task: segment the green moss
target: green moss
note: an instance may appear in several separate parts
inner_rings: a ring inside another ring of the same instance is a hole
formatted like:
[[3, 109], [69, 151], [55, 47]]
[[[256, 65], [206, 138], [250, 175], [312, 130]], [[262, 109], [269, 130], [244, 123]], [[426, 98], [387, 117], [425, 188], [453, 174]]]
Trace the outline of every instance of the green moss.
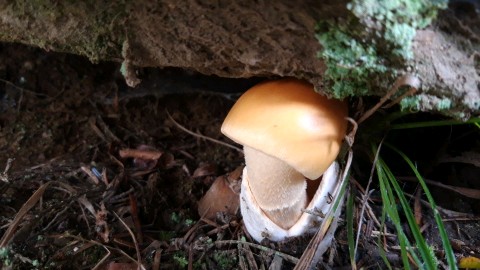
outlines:
[[402, 110], [420, 111], [420, 97], [418, 96], [409, 96], [411, 97], [406, 97], [401, 100], [400, 105]]
[[178, 253], [174, 254], [173, 258], [176, 265], [177, 267], [178, 265], [179, 269], [185, 269], [188, 265], [188, 260], [185, 255], [181, 252], [176, 252]]
[[409, 60], [413, 58], [412, 43], [417, 29], [425, 27], [430, 24], [436, 16], [438, 9], [446, 7], [447, 0], [390, 0], [386, 1], [368, 0], [353, 0], [345, 6], [349, 12], [346, 18], [340, 21], [328, 20], [319, 23], [316, 37], [325, 49], [318, 55], [324, 59], [327, 66], [325, 77], [325, 83], [331, 94], [337, 98], [343, 98], [349, 96], [359, 96], [371, 93], [379, 93], [378, 89], [385, 89], [392, 84], [398, 73], [406, 69]]
[[439, 98], [433, 97], [422, 99], [421, 96], [409, 96], [411, 97], [406, 97], [401, 100], [400, 105], [402, 110], [418, 111], [422, 109], [422, 107], [427, 107], [431, 110], [441, 111], [445, 112], [452, 109], [453, 105], [452, 100], [448, 98]]
[[408, 59], [413, 56], [411, 49], [412, 41], [416, 33], [416, 29], [423, 28], [429, 25], [436, 16], [438, 9], [446, 7], [447, 0], [390, 0], [386, 1], [366, 0], [354, 0], [346, 6], [363, 24], [371, 29], [383, 33], [383, 37], [388, 44], [390, 51], [398, 56]]
[[435, 104], [436, 105], [436, 109], [440, 111], [448, 110], [452, 108], [452, 102], [451, 100], [447, 98], [444, 98]]
[[235, 269], [237, 265], [237, 257], [233, 254], [227, 251], [223, 251], [219, 250], [218, 251], [214, 251], [213, 258], [217, 264], [218, 269]]
[[[28, 26], [27, 35], [6, 31], [0, 34], [4, 40], [17, 40], [21, 37], [21, 41], [47, 49], [55, 49], [61, 51], [85, 55], [95, 62], [101, 59], [110, 58], [119, 54], [125, 33], [121, 22], [127, 17], [127, 1], [100, 2], [92, 0], [78, 1], [28, 0], [11, 0], [6, 6], [6, 11], [12, 18], [16, 18], [23, 24]], [[56, 32], [54, 41], [50, 37], [50, 32]]]
[[127, 63], [124, 61], [123, 61], [120, 68], [120, 72], [124, 78], [127, 77], [128, 73], [127, 72]]
[[347, 96], [367, 94], [371, 86], [370, 78], [377, 73], [385, 73], [388, 69], [383, 63], [383, 59], [379, 57], [374, 46], [359, 42], [342, 29], [328, 24], [319, 26], [327, 31], [320, 31], [316, 38], [324, 45], [324, 49], [320, 54], [327, 64], [327, 69], [324, 75], [330, 85], [331, 93], [335, 98], [343, 98]]

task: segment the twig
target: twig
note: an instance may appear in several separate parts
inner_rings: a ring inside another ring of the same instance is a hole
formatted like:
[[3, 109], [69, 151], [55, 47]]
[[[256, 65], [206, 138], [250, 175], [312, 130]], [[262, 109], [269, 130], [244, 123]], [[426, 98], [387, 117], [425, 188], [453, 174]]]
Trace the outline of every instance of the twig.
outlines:
[[243, 150], [237, 147], [219, 140], [214, 139], [207, 136], [202, 135], [189, 130], [174, 120], [173, 118], [168, 111], [167, 109], [166, 111], [167, 115], [170, 120], [180, 129], [185, 132], [193, 136], [204, 139], [208, 141], [222, 145], [238, 151], [238, 152], [243, 153]]
[[62, 159], [65, 155], [61, 155], [56, 157], [55, 157], [43, 163], [38, 164], [31, 167], [25, 170], [27, 170], [32, 171], [37, 169], [51, 165], [52, 163], [57, 161], [58, 160]]
[[259, 270], [259, 268], [256, 261], [252, 251], [251, 250], [249, 245], [243, 245], [242, 243], [238, 243], [237, 246], [237, 250], [242, 251], [245, 256], [248, 265], [248, 269], [251, 270]]
[[49, 96], [43, 93], [39, 93], [32, 90], [28, 89], [18, 86], [12, 82], [7, 80], [3, 79], [0, 78], [0, 81], [5, 83], [6, 84], [11, 86], [18, 90], [28, 92], [33, 94], [37, 96], [51, 99], [52, 97]]
[[145, 269], [141, 262], [141, 255], [138, 243], [136, 238], [134, 234], [128, 226], [118, 214], [114, 211], [113, 213], [122, 224], [127, 230], [131, 237], [134, 243], [137, 256], [137, 261], [138, 269]]
[[410, 96], [414, 94], [418, 91], [418, 89], [414, 87], [411, 87], [410, 89], [400, 96], [393, 101], [384, 106], [383, 108], [387, 109], [392, 107], [397, 104], [404, 98], [408, 96]]
[[10, 241], [13, 237], [16, 230], [24, 216], [28, 213], [29, 210], [33, 208], [40, 199], [45, 191], [54, 181], [48, 182], [39, 187], [35, 192], [24, 204], [20, 209], [16, 215], [14, 219], [10, 224], [10, 225], [0, 240], [0, 248], [6, 247]]
[[244, 241], [238, 240], [220, 240], [222, 241], [217, 241], [216, 240], [215, 245], [223, 245], [242, 244], [246, 245], [265, 251], [269, 251], [276, 255], [277, 255], [290, 262], [295, 264], [297, 263], [299, 259], [295, 257], [267, 247], [263, 246], [262, 245]]
[[108, 143], [115, 142], [120, 143], [122, 142], [109, 128], [106, 124], [101, 117], [91, 117], [88, 121], [90, 127], [97, 135], [99, 137], [105, 142]]
[[419, 89], [420, 85], [420, 81], [416, 76], [409, 74], [405, 74], [397, 79], [390, 90], [384, 95], [376, 105], [363, 114], [357, 122], [359, 124], [366, 120], [367, 119], [374, 113], [391, 97], [396, 93], [401, 86], [405, 85], [409, 85], [413, 88]]
[[162, 156], [163, 152], [156, 150], [135, 149], [122, 149], [120, 150], [119, 151], [119, 156], [122, 158], [137, 158], [145, 160], [157, 160]]
[[[444, 221], [456, 221], [460, 220], [465, 221], [469, 221], [480, 220], [480, 217], [472, 215], [473, 214], [459, 212], [443, 208], [437, 205], [435, 209], [447, 216], [451, 217], [453, 218], [447, 219], [441, 219]], [[427, 201], [420, 199], [420, 201], [422, 204], [431, 208], [431, 204]], [[410, 198], [414, 198], [414, 196], [405, 192], [404, 191], [404, 195]]]
[[[136, 263], [138, 262], [124, 251], [122, 249], [106, 245], [99, 242], [95, 240], [88, 240], [83, 238], [79, 236], [73, 235], [67, 233], [62, 235], [61, 234], [60, 238], [73, 238], [73, 239], [88, 243], [91, 243], [95, 245], [100, 246], [107, 250], [108, 254], [106, 255], [110, 254], [112, 250], [117, 252], [121, 254], [131, 261]], [[101, 261], [92, 269], [98, 269], [98, 267], [109, 257], [107, 256], [101, 259]], [[50, 235], [50, 237], [54, 237], [56, 235]], [[146, 269], [143, 267], [142, 265], [142, 269]]]
[[193, 270], [193, 245], [190, 245], [188, 248], [188, 270]]
[[[459, 187], [443, 184], [437, 181], [432, 180], [424, 178], [424, 182], [430, 185], [436, 186], [442, 188], [455, 192], [466, 197], [476, 199], [480, 199], [480, 190], [478, 189], [467, 188], [463, 187]], [[406, 176], [408, 177], [398, 177], [396, 178], [402, 181], [407, 181], [418, 182], [418, 179], [415, 177]]]
[[420, 201], [421, 196], [422, 192], [422, 188], [420, 185], [417, 190], [416, 188], [414, 199], [414, 215], [416, 224], [420, 227], [421, 225], [422, 227], [422, 207]]
[[143, 243], [143, 234], [141, 228], [141, 224], [138, 213], [138, 209], [137, 200], [133, 193], [130, 193], [129, 196], [130, 208], [131, 216], [137, 235], [138, 242]]
[[107, 252], [107, 254], [91, 269], [94, 270], [100, 269], [100, 266], [111, 256], [111, 252], [106, 246], [102, 245], [100, 246], [105, 249]]
[[159, 248], [157, 249], [156, 249], [152, 265], [152, 269], [155, 270], [159, 270], [160, 268], [161, 258], [162, 252], [163, 250]]
[[80, 203], [77, 199], [77, 203], [79, 204], [82, 214], [83, 219], [84, 219], [88, 229], [89, 235], [91, 232], [91, 228], [83, 206], [82, 203]]
[[362, 227], [363, 219], [363, 217], [365, 210], [366, 205], [368, 204], [368, 200], [371, 193], [369, 190], [370, 186], [373, 181], [373, 177], [378, 160], [381, 148], [382, 145], [385, 138], [386, 137], [383, 137], [379, 144], [373, 161], [371, 170], [367, 186], [365, 189], [365, 193], [364, 193], [362, 202], [362, 206], [359, 217], [359, 221], [357, 227], [357, 233], [354, 251], [354, 258], [357, 253], [357, 250], [361, 232], [360, 228]]
[[73, 199], [69, 204], [64, 207], [63, 210], [59, 211], [55, 216], [43, 229], [41, 230], [45, 232], [49, 230], [51, 226], [56, 223], [59, 217], [60, 217], [66, 212], [70, 210], [71, 212], [71, 207], [74, 202], [75, 204], [75, 201]]
[[0, 180], [8, 183], [9, 181], [8, 172], [10, 169], [14, 160], [16, 160], [13, 158], [8, 158], [6, 166], [3, 172], [1, 173], [0, 174]]

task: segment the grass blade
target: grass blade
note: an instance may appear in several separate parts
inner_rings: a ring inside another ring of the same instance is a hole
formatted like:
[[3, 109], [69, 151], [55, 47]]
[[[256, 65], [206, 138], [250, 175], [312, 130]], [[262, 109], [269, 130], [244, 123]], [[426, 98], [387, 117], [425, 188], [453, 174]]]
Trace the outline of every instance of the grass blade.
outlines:
[[411, 232], [414, 238], [417, 249], [421, 256], [422, 260], [419, 266], [425, 269], [437, 269], [437, 260], [432, 254], [431, 250], [420, 231], [420, 229], [415, 221], [414, 215], [406, 198], [403, 193], [402, 189], [395, 178], [393, 174], [381, 158], [379, 162], [383, 168], [387, 178], [389, 180], [395, 194], [401, 205], [409, 226]]
[[454, 120], [447, 120], [429, 121], [417, 122], [405, 123], [395, 124], [391, 125], [391, 129], [410, 129], [415, 128], [434, 127], [452, 125], [453, 125], [476, 124], [477, 126], [480, 122], [480, 117], [475, 117], [466, 121]]
[[408, 258], [407, 246], [408, 240], [403, 232], [398, 212], [395, 203], [394, 204], [395, 199], [392, 192], [390, 184], [385, 173], [381, 162], [377, 162], [376, 166], [380, 187], [381, 196], [383, 204], [383, 209], [384, 213], [381, 215], [385, 215], [389, 217], [394, 225], [397, 232], [397, 235], [400, 246], [400, 251], [404, 269], [410, 269], [410, 266]]
[[354, 195], [352, 190], [349, 194], [346, 207], [347, 230], [347, 236], [349, 251], [350, 261], [352, 269], [356, 269], [355, 250], [354, 229]]
[[435, 220], [437, 224], [445, 253], [448, 265], [450, 269], [457, 269], [457, 265], [453, 250], [451, 245], [446, 231], [441, 217], [437, 209], [436, 210], [436, 205], [434, 200], [423, 178], [416, 168], [412, 161], [401, 151], [389, 144], [387, 142], [386, 145], [402, 157], [413, 171], [423, 189], [431, 207], [434, 215]]

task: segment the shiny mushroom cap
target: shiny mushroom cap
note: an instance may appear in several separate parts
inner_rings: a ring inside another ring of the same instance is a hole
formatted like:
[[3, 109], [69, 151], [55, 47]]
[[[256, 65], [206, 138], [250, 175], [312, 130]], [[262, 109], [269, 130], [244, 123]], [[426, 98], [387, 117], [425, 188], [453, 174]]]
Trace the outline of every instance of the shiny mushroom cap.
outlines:
[[240, 97], [225, 119], [221, 129], [223, 134], [240, 144], [253, 148], [266, 154], [280, 159], [309, 179], [318, 179], [337, 157], [347, 128], [347, 107], [345, 103], [338, 100], [330, 99], [315, 92], [312, 84], [296, 79], [283, 79], [281, 80], [263, 82], [251, 88]]

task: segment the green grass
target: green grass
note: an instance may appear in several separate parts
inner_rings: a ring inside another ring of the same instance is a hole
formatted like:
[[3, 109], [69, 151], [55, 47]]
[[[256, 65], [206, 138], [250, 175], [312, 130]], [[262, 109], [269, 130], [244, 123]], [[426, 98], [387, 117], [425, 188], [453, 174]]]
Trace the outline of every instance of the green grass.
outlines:
[[[454, 253], [441, 217], [436, 207], [436, 203], [425, 182], [422, 176], [411, 159], [399, 149], [388, 143], [383, 144], [398, 155], [400, 162], [405, 162], [409, 169], [416, 177], [425, 197], [429, 205], [429, 209], [433, 215], [442, 244], [438, 249], [443, 249], [445, 255], [441, 258], [437, 257], [432, 246], [426, 240], [420, 230], [419, 226], [416, 222], [410, 201], [405, 195], [401, 186], [386, 162], [378, 152], [378, 145], [372, 144], [371, 151], [376, 158], [374, 162], [376, 176], [379, 185], [383, 208], [381, 216], [379, 220], [381, 223], [381, 228], [385, 228], [387, 222], [393, 225], [394, 229], [400, 249], [400, 255], [403, 269], [438, 269], [440, 261], [445, 259], [448, 269], [458, 269]], [[473, 125], [480, 129], [480, 117], [475, 117], [466, 121], [450, 120], [441, 120], [393, 124], [389, 126], [391, 130], [460, 125]], [[347, 240], [349, 248], [349, 257], [352, 268], [356, 270], [356, 262], [354, 230], [356, 223], [354, 225], [355, 203], [353, 194], [349, 194], [346, 207]], [[383, 249], [383, 242], [380, 236], [377, 243], [385, 268], [394, 269], [387, 257], [387, 251]], [[400, 117], [394, 117], [395, 120]]]
[[[420, 229], [416, 223], [412, 210], [400, 186], [391, 171], [382, 158], [379, 159], [376, 165], [377, 174], [380, 186], [380, 190], [383, 204], [383, 209], [382, 218], [388, 217], [395, 228], [401, 251], [401, 256], [404, 269], [411, 269], [409, 258], [413, 260], [417, 267], [421, 269], [437, 269], [438, 264], [437, 259], [433, 257], [429, 247], [421, 233]], [[402, 226], [403, 222], [401, 218], [402, 214], [406, 217], [409, 228], [413, 238], [413, 243], [410, 242]]]
[[392, 130], [405, 129], [421, 128], [430, 127], [446, 126], [451, 125], [458, 125], [473, 124], [477, 126], [478, 127], [480, 127], [480, 117], [474, 117], [466, 121], [454, 120], [444, 120], [430, 121], [416, 122], [406, 123], [394, 124], [390, 127]]
[[352, 190], [351, 191], [348, 195], [347, 203], [346, 208], [347, 233], [347, 237], [349, 250], [349, 255], [351, 264], [353, 269], [355, 269], [355, 248], [354, 227], [354, 199], [355, 195]]
[[175, 263], [179, 268], [180, 269], [185, 269], [188, 265], [188, 260], [184, 254], [181, 253], [183, 252], [177, 252], [173, 257]]
[[[456, 261], [453, 250], [446, 231], [441, 217], [436, 207], [436, 204], [423, 178], [417, 169], [414, 164], [403, 152], [392, 146], [387, 143], [386, 146], [390, 148], [395, 152], [401, 156], [401, 157], [408, 165], [417, 178], [430, 205], [437, 225], [442, 242], [448, 264], [450, 267], [450, 269], [456, 269]], [[403, 195], [401, 188], [398, 185], [397, 181], [394, 179], [396, 184], [397, 192]], [[405, 205], [408, 206], [404, 196], [402, 199], [405, 200]], [[430, 250], [430, 256], [434, 256], [432, 254], [432, 250]], [[409, 226], [412, 228], [412, 225]]]

